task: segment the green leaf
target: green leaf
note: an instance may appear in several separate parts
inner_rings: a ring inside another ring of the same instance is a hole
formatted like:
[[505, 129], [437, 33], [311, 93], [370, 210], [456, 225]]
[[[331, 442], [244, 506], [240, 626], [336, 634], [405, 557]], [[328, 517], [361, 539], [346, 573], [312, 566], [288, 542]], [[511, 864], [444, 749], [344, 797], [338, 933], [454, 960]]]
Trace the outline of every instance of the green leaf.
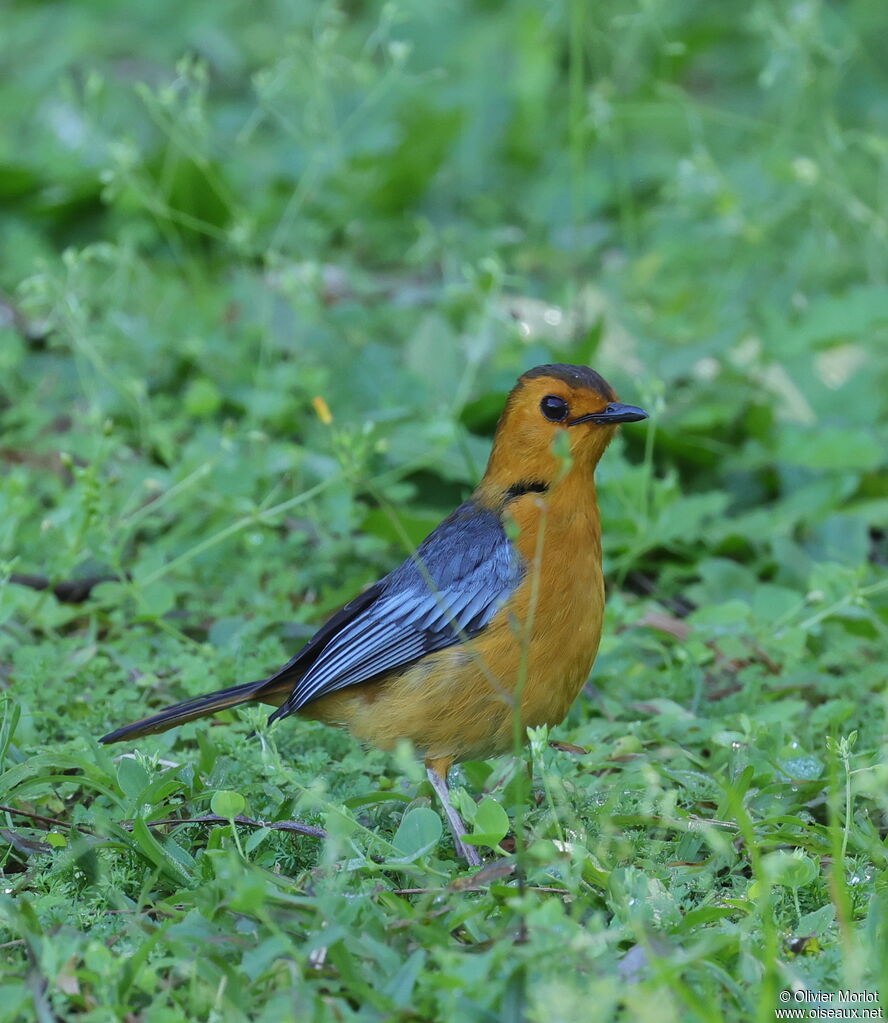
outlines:
[[434, 848], [441, 836], [443, 829], [441, 820], [437, 813], [427, 807], [417, 807], [404, 814], [392, 842], [393, 846], [405, 859], [412, 860]]
[[826, 934], [835, 922], [835, 906], [829, 903], [816, 910], [802, 915], [795, 929], [795, 933], [802, 936], [812, 935], [818, 937]]
[[190, 870], [181, 861], [182, 851], [180, 847], [176, 847], [176, 855], [172, 854], [154, 835], [144, 820], [138, 818], [133, 821], [132, 832], [134, 843], [143, 856], [160, 869], [171, 879], [179, 884], [189, 885], [192, 879]]
[[256, 849], [273, 833], [271, 829], [262, 827], [263, 828], [255, 828], [249, 836], [244, 844], [244, 851], [248, 854], [252, 852]]
[[787, 464], [821, 470], [873, 470], [884, 462], [885, 451], [878, 438], [869, 431], [847, 427], [824, 427], [817, 429], [786, 429], [780, 436], [777, 458]]
[[497, 801], [488, 796], [478, 804], [473, 823], [473, 831], [465, 840], [468, 844], [496, 848], [505, 836], [509, 829], [509, 819], [507, 813]]
[[611, 872], [603, 867], [598, 858], [589, 850], [572, 843], [572, 853], [581, 863], [581, 876], [586, 883], [606, 890]]
[[243, 813], [246, 805], [245, 799], [239, 792], [232, 790], [218, 790], [211, 799], [211, 809], [213, 813], [221, 817], [232, 819]]
[[26, 1018], [28, 1014], [27, 1009], [32, 1004], [31, 1000], [32, 994], [31, 990], [24, 980], [18, 983], [6, 983], [0, 984], [0, 1004], [5, 1006], [10, 1019], [19, 1018]]
[[160, 618], [172, 609], [175, 604], [175, 591], [171, 586], [163, 582], [155, 582], [137, 589], [138, 609], [141, 616], [149, 618]]
[[405, 1006], [409, 1005], [415, 984], [423, 969], [428, 953], [423, 949], [416, 949], [405, 961], [397, 971], [385, 988], [385, 992], [397, 1006]]
[[150, 779], [148, 773], [140, 762], [132, 756], [124, 756], [118, 765], [117, 774], [118, 785], [123, 793], [131, 800], [136, 800], [149, 784]]
[[395, 802], [408, 803], [412, 802], [411, 797], [405, 793], [389, 790], [376, 790], [351, 797], [343, 801], [344, 805], [351, 810], [387, 802]]
[[731, 917], [736, 912], [732, 908], [709, 906], [701, 906], [688, 912], [677, 926], [673, 929], [675, 933], [691, 933], [697, 928], [712, 922]]
[[184, 408], [187, 413], [197, 418], [209, 418], [217, 411], [221, 403], [222, 399], [218, 389], [213, 381], [201, 377], [191, 381], [185, 393], [184, 400]]
[[817, 866], [811, 858], [804, 854], [797, 852], [791, 853], [781, 850], [767, 854], [762, 859], [762, 869], [765, 880], [771, 884], [796, 889], [806, 886], [817, 877], [819, 871]]

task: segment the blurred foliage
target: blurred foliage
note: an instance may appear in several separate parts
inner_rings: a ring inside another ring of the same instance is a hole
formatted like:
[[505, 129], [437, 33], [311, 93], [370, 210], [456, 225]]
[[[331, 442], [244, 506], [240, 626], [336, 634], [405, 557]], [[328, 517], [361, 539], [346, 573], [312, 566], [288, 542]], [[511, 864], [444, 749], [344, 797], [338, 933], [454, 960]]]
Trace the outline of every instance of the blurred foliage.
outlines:
[[[0, 613], [3, 1019], [544, 1020], [611, 1019], [770, 1020], [781, 989], [887, 991], [886, 695], [888, 463], [888, 79], [879, 46], [885, 15], [878, 0], [674, 4], [659, 0], [340, 3], [10, 2], [3, 11], [0, 141]], [[98, 748], [94, 737], [153, 706], [272, 670], [334, 609], [401, 558], [478, 480], [503, 396], [522, 369], [550, 360], [591, 363], [654, 419], [617, 440], [598, 473], [610, 594], [606, 635], [591, 686], [557, 733], [561, 750], [534, 736], [532, 794], [512, 761], [465, 765], [457, 800], [491, 866], [468, 891], [412, 757], [363, 752], [346, 736], [306, 721], [267, 730], [262, 709], [229, 714], [226, 728], [196, 722], [127, 750]], [[53, 585], [100, 578], [80, 604], [57, 599]], [[290, 819], [327, 829], [326, 841], [266, 825]], [[517, 883], [509, 829], [519, 832], [524, 881]], [[215, 813], [224, 823], [148, 824]]]

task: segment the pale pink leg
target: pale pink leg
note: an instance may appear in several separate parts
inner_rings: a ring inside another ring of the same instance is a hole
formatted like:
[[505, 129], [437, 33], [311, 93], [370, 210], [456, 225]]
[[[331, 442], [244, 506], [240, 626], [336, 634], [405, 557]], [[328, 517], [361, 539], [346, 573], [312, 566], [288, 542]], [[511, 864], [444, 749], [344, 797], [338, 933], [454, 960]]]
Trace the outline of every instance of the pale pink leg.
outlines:
[[427, 775], [442, 805], [452, 833], [457, 853], [463, 857], [471, 867], [478, 867], [481, 863], [480, 857], [476, 848], [463, 842], [462, 837], [467, 833], [467, 829], [462, 819], [450, 801], [446, 779], [432, 767], [427, 767]]

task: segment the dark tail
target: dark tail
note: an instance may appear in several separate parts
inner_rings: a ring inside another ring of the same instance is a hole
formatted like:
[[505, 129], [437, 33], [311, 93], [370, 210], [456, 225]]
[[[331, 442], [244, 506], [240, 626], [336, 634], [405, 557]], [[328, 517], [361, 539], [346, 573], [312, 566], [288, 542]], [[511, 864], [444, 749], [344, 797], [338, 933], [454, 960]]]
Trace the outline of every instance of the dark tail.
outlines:
[[99, 741], [107, 744], [160, 732], [195, 719], [232, 707], [251, 702], [262, 702], [278, 705], [284, 701], [292, 688], [293, 682], [276, 679], [262, 679], [213, 692], [175, 704], [155, 714], [122, 727], [103, 736]]

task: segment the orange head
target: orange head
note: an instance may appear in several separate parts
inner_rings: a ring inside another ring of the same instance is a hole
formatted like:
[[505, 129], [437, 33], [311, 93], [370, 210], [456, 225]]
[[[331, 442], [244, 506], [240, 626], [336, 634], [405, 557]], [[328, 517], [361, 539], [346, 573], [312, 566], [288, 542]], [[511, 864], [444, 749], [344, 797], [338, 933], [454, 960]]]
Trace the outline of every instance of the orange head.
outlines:
[[505, 500], [519, 488], [548, 489], [568, 472], [590, 477], [620, 423], [647, 419], [647, 413], [637, 407], [620, 403], [612, 387], [595, 371], [587, 367], [562, 364], [537, 366], [521, 376], [509, 396], [497, 427], [491, 456], [479, 490], [490, 504]]

